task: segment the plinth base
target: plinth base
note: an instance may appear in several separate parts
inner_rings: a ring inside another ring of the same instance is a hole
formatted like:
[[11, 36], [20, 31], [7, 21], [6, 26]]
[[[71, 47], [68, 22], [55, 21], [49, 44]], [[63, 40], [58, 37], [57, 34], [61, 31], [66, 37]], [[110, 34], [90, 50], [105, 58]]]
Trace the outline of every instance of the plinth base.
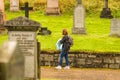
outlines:
[[112, 14], [111, 16], [111, 12], [110, 8], [103, 8], [102, 12], [101, 13], [100, 18], [113, 18]]
[[72, 34], [86, 34], [86, 29], [84, 28], [78, 28], [74, 27], [72, 30]]

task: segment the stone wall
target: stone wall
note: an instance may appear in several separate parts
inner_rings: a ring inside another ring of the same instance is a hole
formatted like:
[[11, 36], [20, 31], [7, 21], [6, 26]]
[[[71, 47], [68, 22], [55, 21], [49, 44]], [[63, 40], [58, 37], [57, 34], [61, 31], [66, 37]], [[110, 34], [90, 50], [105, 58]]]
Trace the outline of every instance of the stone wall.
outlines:
[[[110, 52], [104, 53], [98, 53], [92, 52], [94, 53], [84, 52], [69, 52], [69, 57], [70, 65], [71, 67], [84, 68], [109, 68], [116, 69], [120, 69], [120, 53], [108, 53]], [[56, 66], [58, 65], [59, 57], [59, 53], [61, 52], [51, 52], [41, 51], [40, 58], [40, 62], [41, 66]], [[63, 60], [63, 66], [65, 66], [65, 60]]]

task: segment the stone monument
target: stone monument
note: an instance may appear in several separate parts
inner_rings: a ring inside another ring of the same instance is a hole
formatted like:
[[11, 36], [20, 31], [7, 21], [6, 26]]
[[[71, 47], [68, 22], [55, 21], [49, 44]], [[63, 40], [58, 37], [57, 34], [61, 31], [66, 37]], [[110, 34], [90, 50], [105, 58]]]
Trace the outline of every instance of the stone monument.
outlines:
[[19, 0], [10, 0], [10, 11], [19, 11]]
[[4, 0], [0, 0], [0, 34], [6, 34], [7, 32], [6, 28], [3, 27], [3, 24], [5, 20], [4, 5]]
[[57, 0], [47, 0], [46, 15], [60, 15], [60, 14], [59, 1]]
[[4, 24], [5, 28], [6, 26], [8, 30], [8, 35], [10, 36], [8, 36], [10, 41], [17, 41], [23, 54], [24, 54], [25, 60], [25, 74], [24, 72], [25, 76], [24, 74], [25, 79], [36, 80], [38, 79], [38, 67], [37, 52], [37, 38], [36, 40], [37, 35], [36, 31], [39, 29], [37, 28], [41, 26], [40, 25], [38, 22], [31, 20], [26, 17], [20, 17], [13, 19], [9, 21], [6, 21]]
[[16, 42], [10, 41], [8, 42], [6, 42], [0, 49], [0, 80], [24, 80], [24, 57], [19, 48], [19, 47]]
[[112, 19], [111, 21], [111, 25], [110, 36], [116, 36], [120, 37], [120, 19]]
[[0, 12], [1, 12], [3, 17], [3, 21], [5, 21], [5, 15], [4, 11], [5, 13], [4, 8], [4, 0], [0, 0]]
[[100, 17], [101, 18], [113, 18], [112, 14], [111, 16], [111, 11], [109, 7], [108, 9], [108, 0], [105, 0], [105, 6], [102, 11]]
[[21, 7], [21, 10], [25, 10], [25, 17], [29, 18], [29, 10], [33, 10], [33, 7], [29, 7], [29, 6], [28, 2], [25, 2], [25, 7]]
[[74, 13], [74, 18], [73, 22], [74, 20], [73, 24], [74, 23], [72, 31], [73, 34], [86, 34], [85, 23], [85, 9], [82, 5], [82, 1], [80, 0], [78, 0], [78, 4], [75, 8]]
[[48, 27], [41, 27], [38, 33], [38, 35], [51, 35], [52, 32], [51, 31], [46, 28]]

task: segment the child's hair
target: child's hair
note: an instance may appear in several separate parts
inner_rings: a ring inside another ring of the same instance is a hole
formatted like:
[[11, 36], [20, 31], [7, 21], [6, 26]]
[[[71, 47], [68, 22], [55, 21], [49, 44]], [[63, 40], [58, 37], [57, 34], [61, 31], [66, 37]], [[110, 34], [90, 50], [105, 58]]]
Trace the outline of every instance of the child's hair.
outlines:
[[67, 29], [63, 29], [63, 33], [62, 31], [63, 35], [67, 35], [68, 33]]

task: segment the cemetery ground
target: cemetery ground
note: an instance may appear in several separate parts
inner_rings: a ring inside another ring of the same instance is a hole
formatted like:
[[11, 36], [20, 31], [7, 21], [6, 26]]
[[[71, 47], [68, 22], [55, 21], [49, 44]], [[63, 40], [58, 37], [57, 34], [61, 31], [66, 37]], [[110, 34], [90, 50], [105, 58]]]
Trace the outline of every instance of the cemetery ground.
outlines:
[[[63, 28], [67, 28], [69, 33], [73, 37], [74, 41], [74, 45], [71, 49], [71, 51], [78, 51], [101, 52], [120, 52], [120, 43], [119, 41], [120, 39], [116, 37], [110, 37], [110, 19], [100, 19], [99, 16], [95, 15], [90, 16], [86, 16], [86, 25], [87, 35], [79, 35], [71, 34], [73, 25], [73, 16], [71, 15], [52, 16], [46, 16], [43, 14], [39, 12], [31, 12], [30, 17], [30, 19], [40, 22], [43, 27], [47, 27], [48, 29], [52, 31], [52, 34], [48, 36], [44, 36], [38, 35], [37, 37], [39, 42], [41, 42], [41, 50], [44, 50], [49, 52], [54, 51], [56, 51], [56, 45], [55, 45], [57, 40], [62, 37], [62, 30]], [[59, 70], [61, 71], [56, 70], [52, 67], [46, 68], [47, 67], [42, 67], [41, 70], [41, 79], [44, 80], [64, 80], [71, 80], [69, 79], [76, 80], [80, 80], [78, 79], [85, 80], [91, 79], [94, 80], [118, 80], [119, 78], [119, 70], [112, 70], [106, 69], [108, 70], [102, 69], [84, 69], [78, 68], [80, 69], [72, 68], [71, 69], [66, 71], [64, 70]], [[24, 16], [24, 12], [10, 13], [12, 12], [6, 12], [7, 20], [9, 20], [17, 17], [22, 15], [23, 16]], [[7, 34], [5, 35], [0, 35], [0, 45], [9, 38]], [[47, 71], [48, 75], [46, 73]], [[75, 74], [72, 74], [73, 73]], [[78, 74], [79, 73], [81, 74]], [[69, 75], [66, 75], [67, 74]]]
[[[111, 19], [103, 19], [99, 18], [99, 14], [87, 15], [86, 16], [85, 26], [87, 31], [87, 35], [78, 35], [72, 34], [73, 20], [73, 15], [69, 15], [53, 16], [48, 16], [44, 15], [44, 13], [38, 11], [34, 12], [31, 11], [30, 14], [30, 19], [40, 22], [42, 27], [47, 27], [52, 33], [51, 35], [45, 36], [38, 35], [37, 37], [39, 42], [41, 42], [41, 50], [50, 51], [56, 51], [56, 41], [60, 38], [62, 37], [62, 29], [64, 28], [68, 29], [69, 35], [71, 35], [73, 37], [74, 41], [74, 45], [71, 49], [71, 51], [80, 51], [97, 52], [120, 52], [120, 38], [114, 37], [110, 37], [110, 27]], [[17, 12], [8, 12], [7, 10], [6, 15], [7, 20], [9, 20], [15, 18], [19, 16], [24, 16], [24, 12], [23, 11]], [[7, 33], [6, 35], [0, 35], [0, 45], [5, 41], [8, 39]]]

